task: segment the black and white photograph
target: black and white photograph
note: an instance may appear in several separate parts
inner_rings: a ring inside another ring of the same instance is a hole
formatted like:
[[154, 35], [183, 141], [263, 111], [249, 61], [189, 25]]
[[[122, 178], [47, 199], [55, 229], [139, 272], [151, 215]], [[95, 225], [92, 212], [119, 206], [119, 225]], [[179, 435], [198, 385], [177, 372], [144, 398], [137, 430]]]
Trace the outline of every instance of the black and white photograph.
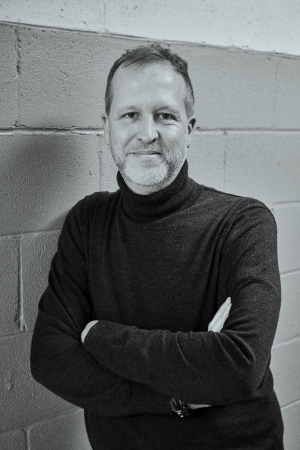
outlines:
[[295, 0], [162, 0], [0, 0], [0, 441], [0, 450], [300, 450], [300, 3]]

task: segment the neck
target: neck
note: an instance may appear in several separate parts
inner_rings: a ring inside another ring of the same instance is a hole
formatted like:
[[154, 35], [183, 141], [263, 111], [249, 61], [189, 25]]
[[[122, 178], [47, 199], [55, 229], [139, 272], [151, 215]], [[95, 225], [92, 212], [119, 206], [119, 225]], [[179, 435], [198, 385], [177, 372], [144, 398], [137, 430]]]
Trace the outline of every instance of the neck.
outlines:
[[188, 177], [188, 165], [186, 160], [179, 173], [174, 180], [165, 187], [146, 195], [133, 192], [118, 171], [117, 179], [121, 192], [122, 206], [126, 216], [136, 221], [143, 222], [148, 222], [162, 218], [186, 208], [192, 205], [199, 195], [201, 190], [200, 186]]

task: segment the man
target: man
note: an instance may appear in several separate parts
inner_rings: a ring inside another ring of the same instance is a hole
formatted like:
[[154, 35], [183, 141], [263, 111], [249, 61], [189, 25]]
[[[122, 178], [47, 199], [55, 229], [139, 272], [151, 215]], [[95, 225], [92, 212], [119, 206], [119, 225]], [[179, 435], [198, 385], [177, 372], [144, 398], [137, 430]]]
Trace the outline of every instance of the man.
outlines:
[[87, 431], [93, 449], [169, 450], [182, 448], [207, 450], [258, 449], [282, 449], [282, 420], [269, 366], [271, 348], [277, 324], [280, 305], [280, 288], [276, 244], [276, 225], [271, 212], [260, 201], [227, 194], [198, 184], [188, 177], [186, 157], [195, 123], [193, 112], [194, 96], [185, 61], [166, 49], [156, 45], [134, 49], [116, 61], [109, 74], [106, 93], [106, 113], [103, 117], [105, 138], [119, 170], [117, 178], [120, 189], [115, 193], [99, 192], [82, 199], [68, 214], [60, 238], [57, 252], [52, 262], [48, 287], [41, 300], [32, 343], [31, 363], [34, 378], [56, 394], [84, 409]]

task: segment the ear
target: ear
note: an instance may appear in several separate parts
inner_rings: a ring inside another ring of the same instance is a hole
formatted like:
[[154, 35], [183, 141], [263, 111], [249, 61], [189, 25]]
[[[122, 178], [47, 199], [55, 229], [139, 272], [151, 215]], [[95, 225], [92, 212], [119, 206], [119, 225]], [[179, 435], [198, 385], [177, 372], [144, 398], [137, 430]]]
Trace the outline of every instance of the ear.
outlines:
[[107, 114], [103, 114], [102, 116], [102, 120], [104, 128], [104, 136], [105, 142], [109, 148], [110, 146], [110, 139], [109, 126], [109, 122]]
[[191, 143], [192, 136], [195, 126], [196, 122], [196, 118], [193, 116], [188, 120], [187, 129], [188, 127], [187, 142], [187, 148], [189, 148]]

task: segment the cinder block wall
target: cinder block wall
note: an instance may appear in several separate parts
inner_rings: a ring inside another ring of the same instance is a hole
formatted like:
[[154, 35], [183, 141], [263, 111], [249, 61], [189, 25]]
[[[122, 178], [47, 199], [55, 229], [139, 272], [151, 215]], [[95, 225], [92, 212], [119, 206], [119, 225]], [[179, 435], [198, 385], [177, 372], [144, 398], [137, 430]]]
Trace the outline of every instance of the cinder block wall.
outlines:
[[[80, 198], [96, 190], [115, 190], [117, 186], [115, 179], [116, 169], [103, 140], [101, 114], [104, 109], [104, 89], [109, 68], [115, 59], [127, 49], [149, 41], [101, 32], [101, 26], [94, 32], [54, 28], [24, 25], [20, 23], [0, 23], [0, 282], [1, 286], [0, 343], [0, 448], [4, 450], [90, 450], [84, 428], [82, 411], [53, 395], [32, 380], [29, 368], [30, 342], [40, 296], [46, 286], [50, 260], [55, 251], [58, 236], [66, 213]], [[285, 450], [300, 450], [300, 337], [300, 293], [300, 184], [299, 179], [300, 157], [300, 57], [200, 45], [196, 43], [164, 42], [188, 60], [196, 97], [197, 128], [189, 155], [190, 174], [196, 181], [228, 192], [255, 197], [263, 201], [272, 209], [278, 224], [278, 239], [283, 301], [280, 321], [273, 349], [272, 367], [285, 424]], [[85, 11], [91, 22], [100, 24], [105, 14], [105, 8], [96, 16], [89, 13], [96, 3], [91, 1]], [[69, 23], [62, 19], [57, 26], [70, 28]], [[80, 1], [73, 4], [78, 10]]]

